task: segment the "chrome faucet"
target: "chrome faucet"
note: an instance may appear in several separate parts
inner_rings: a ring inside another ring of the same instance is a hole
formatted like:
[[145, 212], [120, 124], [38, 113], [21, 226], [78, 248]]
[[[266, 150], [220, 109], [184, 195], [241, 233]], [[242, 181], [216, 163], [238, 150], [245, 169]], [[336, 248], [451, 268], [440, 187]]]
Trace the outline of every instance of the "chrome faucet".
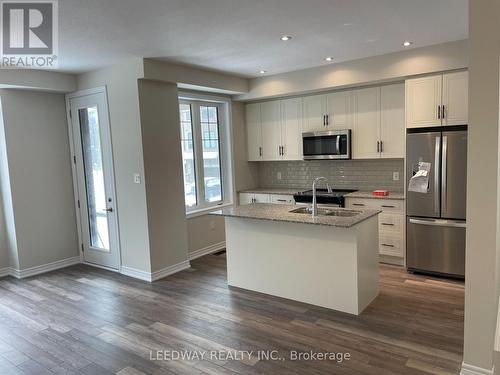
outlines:
[[312, 188], [313, 192], [312, 209], [312, 216], [313, 218], [318, 216], [317, 213], [317, 208], [316, 189], [316, 183], [322, 180], [326, 181], [326, 184], [328, 192], [329, 193], [333, 192], [329, 185], [327, 179], [324, 177], [318, 177], [313, 181]]

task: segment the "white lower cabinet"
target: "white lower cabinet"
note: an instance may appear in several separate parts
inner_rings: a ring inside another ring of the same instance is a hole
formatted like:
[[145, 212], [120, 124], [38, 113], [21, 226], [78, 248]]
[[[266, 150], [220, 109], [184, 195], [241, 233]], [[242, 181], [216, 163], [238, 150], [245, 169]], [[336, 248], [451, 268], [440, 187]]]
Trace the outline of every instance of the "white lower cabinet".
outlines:
[[397, 200], [378, 198], [356, 198], [346, 197], [346, 208], [353, 209], [375, 209], [383, 211], [379, 216], [379, 254], [384, 257], [382, 260], [388, 263], [392, 263], [401, 265], [404, 263], [405, 251], [405, 219], [404, 200]]
[[239, 195], [239, 204], [242, 205], [254, 203], [262, 203], [283, 204], [295, 204], [293, 197], [293, 195], [279, 194], [258, 193], [242, 192]]

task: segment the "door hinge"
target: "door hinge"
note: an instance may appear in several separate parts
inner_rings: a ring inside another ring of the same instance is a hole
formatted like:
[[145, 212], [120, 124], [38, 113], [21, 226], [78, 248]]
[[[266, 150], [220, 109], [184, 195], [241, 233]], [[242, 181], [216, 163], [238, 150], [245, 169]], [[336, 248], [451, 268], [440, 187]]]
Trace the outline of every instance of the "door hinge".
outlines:
[[81, 247], [81, 251], [84, 252], [84, 247], [82, 242]]

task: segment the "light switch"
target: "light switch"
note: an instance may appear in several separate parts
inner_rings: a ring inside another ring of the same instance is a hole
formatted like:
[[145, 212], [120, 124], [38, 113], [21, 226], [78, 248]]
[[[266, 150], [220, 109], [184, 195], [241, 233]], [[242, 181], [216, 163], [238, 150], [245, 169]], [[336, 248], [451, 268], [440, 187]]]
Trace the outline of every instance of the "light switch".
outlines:
[[395, 181], [399, 181], [399, 172], [395, 171], [394, 173], [393, 171], [393, 180]]
[[134, 183], [136, 184], [140, 184], [141, 182], [141, 175], [139, 173], [135, 173], [134, 176]]

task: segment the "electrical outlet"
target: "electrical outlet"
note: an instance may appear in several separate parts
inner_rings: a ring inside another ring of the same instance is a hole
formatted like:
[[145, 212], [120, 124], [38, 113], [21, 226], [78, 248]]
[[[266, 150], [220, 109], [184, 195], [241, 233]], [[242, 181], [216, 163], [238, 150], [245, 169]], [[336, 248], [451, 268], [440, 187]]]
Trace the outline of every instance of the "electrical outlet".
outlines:
[[395, 171], [394, 173], [393, 171], [393, 180], [395, 181], [399, 181], [399, 172]]
[[282, 175], [281, 172], [277, 172], [277, 179], [280, 180], [282, 179]]

